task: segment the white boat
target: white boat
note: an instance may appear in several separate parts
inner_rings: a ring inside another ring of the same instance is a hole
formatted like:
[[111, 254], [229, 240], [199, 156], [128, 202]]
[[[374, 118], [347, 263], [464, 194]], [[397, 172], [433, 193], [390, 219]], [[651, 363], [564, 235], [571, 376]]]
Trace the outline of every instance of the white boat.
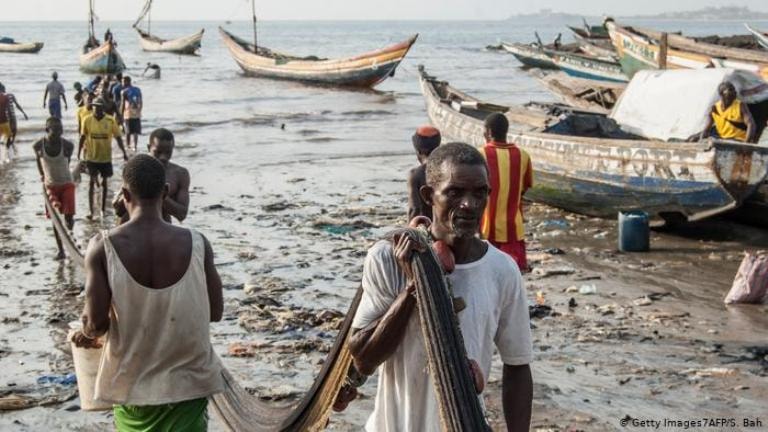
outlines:
[[[151, 34], [151, 20], [150, 11], [151, 13], [152, 0], [147, 0], [139, 16], [133, 26], [138, 33], [140, 38], [140, 43], [144, 51], [157, 52], [169, 52], [179, 54], [186, 54], [195, 55], [201, 46], [201, 42], [204, 32], [204, 28], [194, 34], [173, 39], [164, 39]], [[145, 31], [138, 27], [139, 23], [146, 17], [147, 19], [147, 30]]]
[[0, 52], [17, 53], [37, 53], [42, 49], [44, 44], [41, 42], [31, 42], [27, 43], [17, 42], [10, 38], [0, 38]]

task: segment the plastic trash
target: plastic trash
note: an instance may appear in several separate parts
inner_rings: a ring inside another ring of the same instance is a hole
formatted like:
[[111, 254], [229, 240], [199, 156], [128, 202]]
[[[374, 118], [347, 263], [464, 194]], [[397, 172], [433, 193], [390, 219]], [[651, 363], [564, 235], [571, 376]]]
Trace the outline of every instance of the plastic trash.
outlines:
[[739, 267], [732, 286], [724, 300], [725, 304], [742, 303], [761, 303], [768, 300], [768, 256], [764, 251], [753, 253], [747, 252]]
[[597, 287], [593, 284], [587, 284], [580, 286], [578, 292], [583, 295], [593, 295], [597, 293]]
[[65, 386], [74, 386], [77, 382], [77, 378], [75, 373], [69, 373], [71, 374], [57, 375], [44, 375], [37, 378], [37, 384], [41, 385], [52, 384], [60, 385]]

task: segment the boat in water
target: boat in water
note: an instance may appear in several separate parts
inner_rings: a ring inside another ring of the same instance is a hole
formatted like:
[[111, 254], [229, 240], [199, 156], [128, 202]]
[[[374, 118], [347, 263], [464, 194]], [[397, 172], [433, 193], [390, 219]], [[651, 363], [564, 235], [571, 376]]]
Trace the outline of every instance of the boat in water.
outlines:
[[95, 37], [94, 24], [94, 4], [95, 0], [89, 0], [89, 37], [79, 58], [80, 70], [86, 73], [99, 74], [114, 74], [122, 71], [127, 68], [117, 49], [117, 43], [108, 31], [104, 43], [100, 43]]
[[603, 59], [586, 55], [572, 53], [556, 52], [552, 54], [552, 61], [558, 68], [572, 77], [592, 80], [614, 82], [625, 83], [629, 81], [618, 62], [611, 59]]
[[[132, 26], [139, 35], [141, 47], [144, 51], [157, 52], [167, 52], [181, 54], [195, 55], [201, 46], [201, 42], [204, 32], [204, 28], [194, 34], [173, 39], [164, 39], [151, 34], [151, 9], [153, 0], [147, 0], [139, 16]], [[146, 32], [138, 26], [146, 17], [147, 27]]]
[[28, 43], [18, 42], [11, 38], [7, 37], [0, 37], [0, 52], [13, 53], [37, 53], [43, 48], [44, 44], [43, 42], [30, 42]]
[[[493, 112], [503, 113], [510, 121], [509, 139], [529, 152], [536, 168], [536, 184], [525, 195], [529, 199], [580, 214], [613, 218], [619, 211], [642, 210], [649, 214], [654, 225], [674, 222], [699, 220], [737, 208], [752, 194], [768, 175], [768, 148], [749, 144], [708, 139], [700, 142], [671, 142], [653, 138], [646, 138], [622, 129], [612, 118], [597, 114], [557, 111], [553, 112], [485, 103], [458, 90], [432, 76], [420, 67], [420, 82], [429, 118], [447, 140], [457, 140], [480, 146], [484, 144], [483, 131], [484, 119]], [[635, 92], [641, 95], [649, 74], [672, 73], [676, 71], [643, 71], [629, 84], [628, 91], [638, 79]], [[620, 109], [624, 115], [638, 110], [636, 106], [619, 107], [627, 100], [626, 92], [612, 112]], [[655, 106], [647, 106], [648, 115], [654, 115]], [[701, 122], [708, 111], [708, 106], [702, 115]], [[690, 128], [700, 127], [692, 121]], [[768, 89], [760, 94], [768, 97]], [[730, 70], [710, 70], [724, 73]]]

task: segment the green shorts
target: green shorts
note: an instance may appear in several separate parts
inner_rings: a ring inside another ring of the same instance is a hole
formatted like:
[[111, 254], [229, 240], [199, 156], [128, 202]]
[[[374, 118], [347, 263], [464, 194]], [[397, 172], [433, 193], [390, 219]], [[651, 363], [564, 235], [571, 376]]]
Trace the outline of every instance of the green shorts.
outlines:
[[208, 416], [207, 411], [208, 398], [201, 398], [192, 400], [169, 404], [148, 406], [118, 405], [113, 406], [116, 430], [120, 432], [173, 432], [177, 431], [192, 432], [203, 432], [207, 431]]

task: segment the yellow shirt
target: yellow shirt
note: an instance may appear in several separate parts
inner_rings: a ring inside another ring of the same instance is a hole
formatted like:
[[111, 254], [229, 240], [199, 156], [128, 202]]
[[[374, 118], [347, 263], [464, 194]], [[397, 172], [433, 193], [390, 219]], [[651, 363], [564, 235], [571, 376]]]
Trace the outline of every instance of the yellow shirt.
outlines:
[[89, 115], [83, 121], [81, 128], [82, 135], [86, 136], [85, 145], [85, 160], [87, 161], [104, 163], [112, 161], [112, 148], [111, 143], [114, 137], [120, 136], [120, 131], [116, 121], [112, 116], [104, 115], [100, 121], [93, 115]]
[[81, 134], [82, 132], [82, 128], [83, 120], [88, 116], [92, 114], [92, 111], [87, 108], [87, 106], [80, 106], [76, 112], [76, 117], [77, 123], [80, 128]]
[[743, 141], [747, 142], [747, 126], [743, 121], [741, 109], [741, 100], [735, 99], [730, 106], [724, 109], [722, 101], [718, 101], [714, 106], [711, 113], [712, 118], [719, 136], [723, 139]]

